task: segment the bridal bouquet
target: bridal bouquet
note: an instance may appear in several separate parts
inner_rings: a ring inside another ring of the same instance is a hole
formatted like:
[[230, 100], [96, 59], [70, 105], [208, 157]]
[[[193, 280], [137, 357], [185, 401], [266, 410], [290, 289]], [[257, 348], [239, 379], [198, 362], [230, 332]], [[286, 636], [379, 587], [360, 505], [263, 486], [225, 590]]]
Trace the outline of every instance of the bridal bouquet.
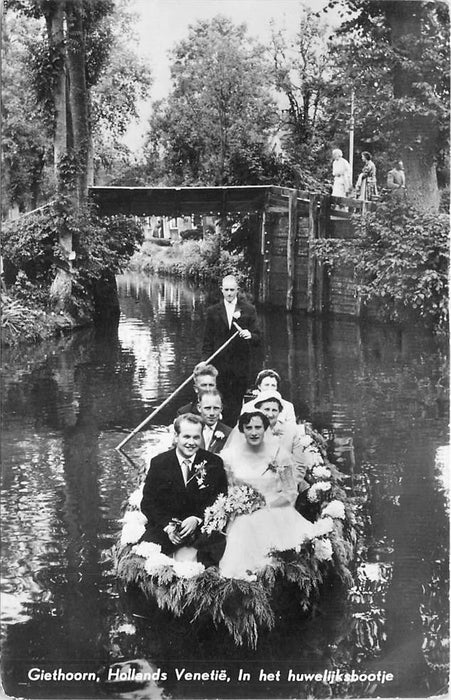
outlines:
[[217, 531], [224, 533], [228, 522], [235, 517], [239, 515], [249, 514], [265, 506], [266, 502], [263, 496], [257, 491], [250, 486], [244, 484], [231, 487], [227, 496], [220, 494], [214, 503], [205, 510], [204, 523], [202, 527], [202, 531], [207, 534]]

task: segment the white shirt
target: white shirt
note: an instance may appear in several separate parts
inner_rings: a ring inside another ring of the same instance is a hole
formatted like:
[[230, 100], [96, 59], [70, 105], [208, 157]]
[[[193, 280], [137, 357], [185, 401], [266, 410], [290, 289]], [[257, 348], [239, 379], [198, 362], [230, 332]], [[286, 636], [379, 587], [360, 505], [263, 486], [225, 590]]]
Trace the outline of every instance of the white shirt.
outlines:
[[217, 423], [216, 423], [212, 426], [204, 425], [203, 430], [203, 436], [205, 448], [207, 450], [212, 440], [214, 433], [216, 429]]
[[227, 302], [224, 298], [224, 303], [226, 311], [228, 322], [229, 328], [231, 328], [232, 327], [233, 315], [235, 313], [236, 307], [236, 299], [232, 302]]
[[[180, 453], [176, 449], [176, 454], [182, 473], [185, 484], [186, 485], [188, 478], [188, 471], [192, 468], [194, 460], [195, 460], [196, 454], [195, 454], [190, 458], [185, 457]], [[185, 462], [190, 462], [189, 469], [183, 464]]]

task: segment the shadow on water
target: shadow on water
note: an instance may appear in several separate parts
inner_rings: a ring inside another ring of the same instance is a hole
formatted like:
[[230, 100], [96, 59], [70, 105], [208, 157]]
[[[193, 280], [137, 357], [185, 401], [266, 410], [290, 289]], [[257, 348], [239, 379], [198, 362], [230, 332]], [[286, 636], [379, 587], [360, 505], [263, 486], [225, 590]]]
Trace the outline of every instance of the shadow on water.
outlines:
[[[265, 343], [253, 369], [272, 366], [283, 376], [282, 393], [293, 401], [299, 413], [343, 441], [353, 440], [356, 461], [346, 465], [352, 486], [366, 491], [364, 540], [355, 589], [348, 601], [337, 587], [330, 587], [310, 620], [283, 614], [274, 632], [262, 635], [256, 650], [235, 647], [224, 630], [178, 620], [122, 594], [116, 583], [110, 551], [117, 537], [123, 503], [146, 468], [148, 449], [160, 439], [161, 431], [155, 424], [128, 443], [126, 460], [113, 447], [189, 375], [200, 356], [206, 294], [182, 283], [127, 275], [119, 281], [122, 315], [118, 329], [87, 330], [36, 347], [4, 352], [2, 385], [3, 407], [2, 534], [3, 546], [2, 601], [2, 683], [7, 694], [19, 697], [314, 697], [429, 696], [446, 687], [448, 517], [443, 472], [437, 472], [436, 451], [447, 442], [447, 354], [433, 339], [414, 330], [404, 334], [389, 326], [359, 325], [347, 319], [317, 319], [271, 311], [261, 312]], [[153, 670], [157, 677], [146, 684], [110, 684], [88, 678], [72, 681], [29, 678], [30, 669], [91, 674], [133, 658]], [[344, 671], [393, 673], [393, 682], [301, 679], [297, 674]], [[177, 679], [174, 668], [207, 672], [226, 669], [231, 681]], [[157, 418], [159, 424], [169, 424], [177, 407], [192, 398], [189, 386]], [[251, 679], [237, 680], [240, 667]], [[279, 681], [266, 675], [280, 671]]]

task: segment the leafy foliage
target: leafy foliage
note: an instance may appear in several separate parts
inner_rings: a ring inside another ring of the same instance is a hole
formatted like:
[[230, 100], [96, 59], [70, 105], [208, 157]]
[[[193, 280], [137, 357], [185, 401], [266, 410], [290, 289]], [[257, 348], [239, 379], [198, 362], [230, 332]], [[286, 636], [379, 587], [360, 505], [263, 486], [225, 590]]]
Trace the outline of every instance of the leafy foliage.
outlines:
[[[62, 332], [73, 327], [73, 320], [64, 314], [48, 313], [38, 307], [33, 298], [31, 303], [24, 290], [23, 296], [17, 293], [17, 287], [11, 289], [12, 294], [3, 294], [1, 300], [1, 346], [14, 346], [22, 342], [35, 343]], [[32, 293], [36, 294], [36, 289], [24, 280], [25, 274], [21, 273], [17, 286], [23, 283], [23, 290], [32, 287]]]
[[[110, 19], [102, 22], [101, 27], [105, 26], [104, 32], [108, 31], [108, 52], [101, 63], [97, 60], [96, 79], [91, 88], [91, 116], [92, 120], [95, 168], [102, 168], [116, 177], [118, 169], [131, 164], [132, 159], [129, 150], [121, 140], [130, 124], [139, 118], [138, 104], [148, 97], [152, 81], [150, 67], [135, 51], [136, 38], [135, 25], [136, 19], [129, 9], [127, 3], [116, 3]], [[89, 54], [88, 63], [92, 62]]]
[[449, 228], [449, 217], [445, 214], [436, 214], [428, 210], [420, 211], [406, 203], [391, 200], [363, 218], [356, 218], [356, 238], [352, 242], [332, 240], [317, 241], [316, 249], [319, 256], [330, 264], [348, 262], [354, 264], [359, 294], [363, 301], [375, 305], [382, 317], [390, 320], [405, 321], [417, 316], [439, 333], [447, 333], [448, 312]]
[[147, 158], [153, 163], [154, 177], [160, 179], [165, 178], [173, 184], [182, 183], [212, 185], [245, 183], [244, 176], [257, 181], [263, 170], [263, 160], [269, 155], [268, 138], [275, 121], [276, 108], [268, 87], [269, 67], [264, 58], [264, 49], [248, 36], [244, 25], [236, 26], [226, 17], [218, 16], [209, 21], [199, 21], [190, 28], [188, 38], [177, 45], [172, 54], [172, 91], [168, 99], [155, 104], [147, 144]]
[[310, 9], [302, 6], [299, 17], [298, 31], [294, 40], [288, 38], [285, 31], [273, 29], [271, 52], [274, 65], [273, 73], [277, 90], [284, 95], [288, 103], [288, 108], [281, 111], [280, 119], [281, 133], [281, 144], [289, 162], [293, 164], [301, 164], [303, 176], [314, 180], [315, 189], [321, 189], [321, 182], [330, 178], [330, 150], [332, 137], [335, 141], [335, 145], [343, 148], [348, 137], [346, 122], [338, 125], [336, 119], [332, 123], [326, 110], [331, 89], [332, 57], [328, 41], [331, 30], [325, 21]]
[[227, 274], [234, 274], [241, 283], [247, 278], [249, 271], [244, 255], [240, 253], [232, 253], [226, 250], [220, 250], [216, 241], [212, 238], [200, 241], [188, 240], [180, 244], [176, 244], [169, 248], [159, 248], [151, 243], [150, 247], [145, 243], [142, 250], [134, 256], [130, 263], [131, 268], [149, 273], [166, 274], [181, 277], [187, 277], [198, 282], [203, 282], [220, 279]]
[[343, 83], [356, 90], [356, 150], [368, 150], [376, 156], [376, 164], [386, 172], [392, 162], [401, 158], [406, 166], [407, 185], [412, 196], [424, 205], [438, 207], [436, 161], [442, 169], [446, 167], [449, 139], [449, 10], [447, 4], [406, 0], [400, 1], [360, 0], [329, 0], [328, 7], [342, 7], [343, 23], [333, 44], [334, 64], [333, 80], [336, 88], [331, 100], [329, 113], [339, 119], [343, 119], [343, 110], [340, 105], [340, 95]]
[[271, 563], [260, 572], [255, 581], [222, 578], [217, 569], [210, 567], [198, 576], [186, 579], [177, 577], [171, 566], [163, 568], [159, 574], [148, 575], [144, 567], [145, 559], [134, 554], [130, 545], [117, 552], [117, 575], [126, 584], [137, 584], [149, 598], [154, 598], [161, 609], [166, 609], [176, 616], [189, 615], [194, 619], [210, 617], [215, 625], [224, 625], [236, 644], [256, 648], [261, 629], [272, 629], [276, 621], [274, 607], [281, 589], [289, 587], [292, 610], [298, 608], [301, 614], [308, 614], [319, 595], [324, 579], [334, 571], [335, 565], [348, 575], [343, 575], [347, 586], [353, 580], [347, 567], [348, 561], [320, 562], [315, 559], [312, 546], [308, 543], [303, 545], [300, 552], [292, 550], [273, 554]]
[[29, 65], [28, 43], [32, 41], [37, 42], [39, 35], [39, 24], [36, 20], [25, 18], [20, 21], [14, 17], [5, 14], [2, 25], [2, 147], [3, 154], [2, 185], [3, 194], [2, 207], [17, 204], [22, 211], [36, 207], [41, 193], [47, 194], [49, 184], [49, 174], [46, 167], [48, 158], [49, 146], [45, 116], [42, 109], [36, 100], [32, 85], [32, 78]]
[[59, 242], [59, 232], [63, 229], [72, 234], [76, 259], [73, 275], [75, 297], [88, 303], [94, 284], [108, 274], [114, 274], [120, 271], [143, 239], [142, 227], [131, 218], [123, 216], [99, 217], [87, 208], [74, 210], [67, 206], [66, 200], [63, 196], [52, 206], [42, 211], [28, 216], [6, 226], [2, 232], [2, 243], [3, 255], [8, 264], [19, 272], [12, 290], [18, 298], [34, 302], [39, 306], [45, 307], [48, 300], [48, 291], [58, 268], [66, 269], [67, 263]]

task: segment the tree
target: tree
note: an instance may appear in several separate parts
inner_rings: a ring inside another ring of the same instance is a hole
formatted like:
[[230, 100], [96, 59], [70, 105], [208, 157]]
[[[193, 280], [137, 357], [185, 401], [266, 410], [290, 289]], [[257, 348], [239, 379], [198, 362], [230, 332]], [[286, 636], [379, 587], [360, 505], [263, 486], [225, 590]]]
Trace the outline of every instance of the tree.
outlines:
[[177, 45], [172, 53], [172, 91], [168, 98], [155, 104], [147, 142], [147, 155], [154, 168], [154, 177], [164, 178], [173, 183], [197, 183], [213, 185], [242, 184], [249, 181], [258, 182], [263, 175], [263, 161], [270, 155], [269, 138], [276, 121], [277, 109], [271, 93], [272, 86], [269, 66], [265, 58], [265, 49], [248, 36], [245, 25], [236, 26], [227, 18], [218, 16], [210, 21], [199, 21], [189, 29], [188, 37]]
[[91, 111], [93, 142], [93, 179], [106, 172], [113, 172], [116, 178], [116, 168], [121, 170], [131, 165], [131, 155], [128, 148], [122, 143], [122, 138], [131, 122], [139, 118], [138, 106], [140, 102], [148, 97], [152, 82], [151, 71], [145, 61], [137, 55], [134, 49], [136, 41], [135, 23], [136, 19], [130, 11], [126, 1], [115, 5], [110, 22], [108, 62], [104, 64], [97, 81], [91, 88]]
[[[447, 3], [416, 0], [347, 0], [345, 7], [347, 18], [340, 29], [342, 43], [338, 48], [342, 55], [341, 69], [336, 72], [335, 81], [356, 86], [356, 98], [360, 111], [356, 118], [358, 139], [364, 148], [374, 143], [374, 151], [385, 153], [392, 159], [402, 159], [405, 165], [409, 195], [418, 205], [438, 209], [439, 201], [437, 166], [444, 162], [449, 144], [449, 15]], [[329, 0], [329, 7], [340, 5], [342, 0]]]
[[39, 24], [36, 20], [25, 18], [20, 21], [14, 16], [5, 14], [2, 25], [2, 153], [3, 157], [2, 180], [2, 212], [5, 216], [7, 209], [17, 209], [23, 211], [34, 209], [42, 203], [42, 189], [47, 196], [48, 178], [47, 166], [50, 145], [46, 134], [45, 121], [42, 109], [34, 96], [28, 62], [27, 42], [39, 38]]
[[299, 19], [298, 31], [294, 40], [289, 40], [285, 31], [272, 29], [272, 54], [276, 88], [285, 95], [288, 103], [288, 109], [283, 111], [281, 126], [282, 135], [281, 139], [282, 147], [290, 162], [300, 164], [303, 170], [309, 175], [324, 181], [330, 168], [330, 144], [324, 136], [330, 120], [325, 118], [325, 106], [330, 89], [329, 84], [331, 73], [331, 59], [328, 43], [330, 27], [310, 9], [303, 7]]
[[[53, 161], [60, 222], [59, 241], [63, 263], [58, 269], [50, 291], [51, 296], [59, 308], [67, 308], [71, 305], [72, 285], [74, 277], [74, 249], [78, 247], [76, 227], [67, 225], [70, 217], [85, 216], [84, 208], [87, 198], [88, 186], [93, 178], [93, 121], [114, 124], [113, 114], [124, 106], [112, 97], [102, 112], [97, 101], [94, 115], [91, 97], [93, 89], [105, 75], [112, 46], [119, 43], [114, 41], [113, 24], [114, 0], [7, 0], [6, 7], [10, 12], [38, 22], [39, 30], [27, 44], [29, 79], [27, 87], [31, 87], [45, 128], [44, 134], [53, 145]], [[117, 133], [123, 128], [132, 113], [133, 99], [138, 95], [129, 89], [127, 98], [128, 112], [118, 122], [121, 126], [114, 125]], [[121, 72], [121, 76], [133, 74], [133, 70], [129, 68]], [[119, 88], [124, 86], [124, 79], [116, 81]]]

